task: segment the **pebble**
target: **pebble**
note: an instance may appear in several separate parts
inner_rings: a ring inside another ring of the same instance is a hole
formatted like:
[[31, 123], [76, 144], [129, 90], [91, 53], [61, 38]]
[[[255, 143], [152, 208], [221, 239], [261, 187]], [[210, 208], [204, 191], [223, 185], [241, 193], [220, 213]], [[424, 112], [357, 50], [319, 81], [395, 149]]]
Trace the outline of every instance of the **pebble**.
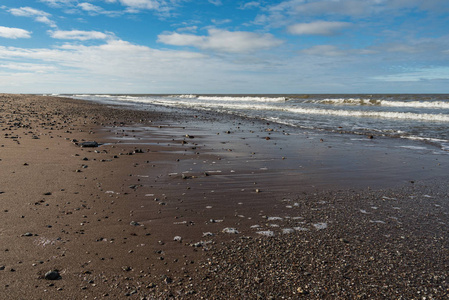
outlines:
[[232, 228], [226, 227], [228, 228], [225, 228], [221, 231], [224, 233], [233, 234], [237, 234], [240, 232], [237, 229], [233, 228]]
[[79, 145], [82, 147], [97, 147], [100, 145], [95, 141], [86, 141], [88, 142], [84, 142]]
[[45, 279], [48, 280], [56, 280], [61, 279], [61, 277], [58, 271], [56, 270], [50, 270], [52, 271], [48, 271], [44, 276]]

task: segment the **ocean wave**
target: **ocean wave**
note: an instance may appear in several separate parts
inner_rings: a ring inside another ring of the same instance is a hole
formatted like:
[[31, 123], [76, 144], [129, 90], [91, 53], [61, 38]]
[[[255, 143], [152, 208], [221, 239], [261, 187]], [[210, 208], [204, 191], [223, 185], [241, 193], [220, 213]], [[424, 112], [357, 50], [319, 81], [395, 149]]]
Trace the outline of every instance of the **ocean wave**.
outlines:
[[449, 102], [439, 101], [412, 101], [408, 102], [398, 101], [392, 101], [382, 100], [381, 103], [382, 106], [397, 107], [408, 107], [421, 108], [442, 109], [449, 109]]
[[205, 108], [220, 111], [232, 110], [263, 111], [279, 111], [304, 115], [324, 115], [345, 117], [368, 118], [398, 119], [407, 120], [431, 121], [438, 122], [449, 122], [449, 114], [443, 114], [413, 113], [407, 112], [363, 111], [341, 110], [327, 109], [309, 108], [287, 107], [283, 107], [268, 105], [253, 105], [232, 103], [216, 105], [213, 103], [208, 103], [193, 101], [183, 102], [172, 103], [171, 106], [176, 106], [180, 105], [185, 107], [198, 108]]
[[417, 120], [424, 121], [428, 121], [449, 122], [449, 115], [445, 114], [434, 114], [420, 113], [398, 112], [386, 112], [364, 111], [333, 110], [318, 109], [314, 109], [306, 108], [308, 109], [296, 108], [288, 108], [287, 111], [299, 114], [310, 114], [329, 115], [347, 117], [372, 118], [400, 119]]
[[374, 106], [397, 107], [422, 108], [437, 109], [449, 109], [449, 101], [396, 101], [377, 99], [348, 98], [333, 98], [335, 99], [312, 100], [308, 100], [304, 102], [309, 103], [323, 104], [336, 105], [342, 105], [365, 106]]
[[251, 102], [284, 102], [289, 98], [283, 97], [266, 97], [244, 96], [198, 96], [198, 99], [201, 100], [217, 101], [232, 102], [246, 101]]
[[168, 97], [174, 98], [178, 98], [193, 99], [198, 97], [197, 95], [191, 94], [184, 94], [182, 95], [169, 95]]
[[182, 95], [169, 95], [170, 98], [193, 99], [212, 101], [219, 102], [243, 102], [241, 101], [250, 102], [284, 102], [289, 99], [286, 97], [276, 97], [254, 96], [213, 96], [201, 95], [187, 94]]

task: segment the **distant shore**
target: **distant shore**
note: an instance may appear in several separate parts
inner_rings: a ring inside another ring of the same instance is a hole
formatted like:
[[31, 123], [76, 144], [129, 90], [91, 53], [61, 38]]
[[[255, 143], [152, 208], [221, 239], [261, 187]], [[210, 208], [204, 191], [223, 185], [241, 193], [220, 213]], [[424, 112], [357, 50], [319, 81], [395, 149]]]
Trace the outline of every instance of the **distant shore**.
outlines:
[[[200, 112], [179, 115], [159, 112], [139, 111], [64, 98], [27, 95], [0, 94], [0, 299], [123, 299], [233, 299], [353, 299], [444, 298], [449, 295], [449, 243], [446, 238], [449, 227], [448, 155], [432, 155], [412, 150], [410, 141], [348, 136], [304, 131], [275, 124]], [[82, 147], [86, 141], [96, 141], [99, 147]], [[49, 279], [49, 270], [58, 275]]]

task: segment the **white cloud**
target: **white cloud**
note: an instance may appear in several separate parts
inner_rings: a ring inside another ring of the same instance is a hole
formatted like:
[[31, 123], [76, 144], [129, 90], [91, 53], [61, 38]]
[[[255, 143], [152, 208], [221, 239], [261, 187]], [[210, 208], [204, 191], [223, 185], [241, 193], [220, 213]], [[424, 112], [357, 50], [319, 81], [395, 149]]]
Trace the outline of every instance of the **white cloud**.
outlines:
[[30, 38], [31, 36], [31, 32], [23, 29], [0, 26], [0, 37], [13, 39], [24, 38]]
[[258, 7], [260, 7], [261, 4], [259, 2], [253, 1], [252, 2], [248, 2], [240, 6], [240, 9], [252, 9]]
[[51, 27], [57, 27], [54, 21], [53, 21], [48, 18], [52, 15], [49, 13], [29, 7], [22, 7], [20, 8], [13, 8], [8, 10], [12, 15], [17, 16], [27, 17], [31, 17], [35, 19], [35, 21], [43, 23], [48, 25]]
[[384, 1], [384, 0], [376, 1], [345, 0], [339, 1], [331, 1], [323, 0], [317, 1], [308, 2], [300, 1], [303, 3], [298, 3], [298, 1], [289, 1], [294, 4], [293, 10], [297, 13], [312, 15], [322, 15], [326, 14], [333, 15], [339, 15], [360, 16], [375, 11], [381, 7]]
[[56, 30], [58, 31], [50, 31], [50, 34], [52, 38], [58, 39], [79, 40], [83, 41], [88, 40], [97, 39], [102, 40], [106, 39], [111, 38], [111, 35], [96, 31], [82, 31], [78, 30], [66, 31]]
[[103, 12], [103, 9], [101, 7], [94, 5], [90, 3], [85, 2], [83, 3], [79, 3], [77, 6], [81, 8], [83, 10], [92, 13], [99, 13]]
[[119, 0], [121, 4], [122, 4], [131, 8], [132, 9], [140, 9], [157, 10], [161, 8], [161, 4], [160, 1], [154, 0]]
[[103, 15], [112, 16], [110, 17], [119, 16], [123, 14], [123, 12], [119, 11], [110, 11], [106, 10], [99, 6], [97, 6], [87, 2], [82, 2], [84, 3], [80, 3], [76, 6], [78, 7], [82, 10], [93, 16], [102, 14]]
[[213, 19], [210, 21], [216, 25], [220, 25], [232, 22], [232, 20], [231, 19], [227, 19], [219, 20]]
[[[175, 90], [179, 84], [179, 77], [188, 86], [197, 82], [206, 82], [217, 69], [222, 70], [227, 69], [216, 59], [211, 59], [201, 54], [186, 51], [156, 50], [145, 46], [135, 45], [122, 40], [109, 40], [105, 43], [97, 46], [86, 46], [75, 44], [66, 44], [57, 48], [38, 48], [30, 49], [0, 46], [0, 59], [10, 70], [0, 69], [0, 89], [9, 92], [19, 91], [28, 92], [71, 92], [75, 91], [84, 92], [145, 92], [169, 90]], [[37, 70], [50, 72], [36, 76]], [[27, 61], [27, 64], [17, 63], [19, 61]], [[23, 72], [26, 68], [30, 72]]]
[[179, 32], [187, 32], [185, 31], [192, 32], [196, 32], [198, 28], [197, 26], [187, 26], [189, 27], [185, 27], [179, 28], [176, 30]]
[[341, 51], [338, 47], [331, 45], [319, 45], [304, 50], [300, 52], [308, 55], [329, 56], [341, 56], [346, 54], [346, 52], [342, 50]]
[[53, 71], [57, 69], [55, 66], [41, 64], [25, 63], [9, 63], [5, 64], [0, 64], [0, 68], [6, 68], [11, 70], [26, 71], [38, 73], [45, 73], [49, 71]]
[[39, 10], [29, 7], [23, 7], [19, 8], [13, 8], [9, 9], [9, 12], [15, 16], [35, 17], [36, 16], [49, 16], [50, 14], [43, 11]]
[[41, 0], [39, 1], [47, 4], [51, 6], [58, 7], [71, 4], [72, 3], [76, 1], [77, 0]]
[[169, 33], [171, 34], [162, 34], [158, 36], [158, 41], [163, 43], [166, 44], [177, 46], [184, 46], [199, 45], [204, 43], [204, 37], [191, 34], [190, 34]]
[[388, 12], [394, 12], [398, 14], [404, 13], [408, 9], [415, 9], [442, 13], [449, 11], [449, 2], [446, 0], [429, 0], [427, 1], [417, 0], [333, 0], [288, 0], [272, 6], [268, 8], [270, 14], [300, 15], [303, 16], [317, 16], [330, 15], [349, 16], [358, 18], [371, 15]]
[[299, 23], [289, 26], [287, 29], [289, 33], [297, 35], [320, 35], [329, 36], [333, 35], [338, 34], [338, 32], [345, 28], [349, 27], [352, 23], [342, 22], [337, 22], [315, 21], [317, 22], [305, 23]]
[[406, 71], [402, 73], [394, 74], [387, 75], [374, 77], [374, 79], [382, 81], [391, 82], [415, 82], [433, 80], [449, 80], [449, 67], [435, 67], [431, 68], [424, 68]]
[[177, 46], [191, 46], [206, 50], [210, 50], [218, 52], [235, 53], [245, 53], [254, 52], [260, 50], [272, 48], [280, 45], [284, 42], [269, 34], [259, 34], [251, 32], [236, 31], [234, 32], [216, 29], [208, 29], [208, 36], [200, 36], [189, 34], [169, 33], [171, 34], [162, 34], [158, 36], [158, 41], [167, 44]]
[[208, 0], [209, 2], [210, 3], [217, 6], [221, 6], [223, 4], [221, 0]]

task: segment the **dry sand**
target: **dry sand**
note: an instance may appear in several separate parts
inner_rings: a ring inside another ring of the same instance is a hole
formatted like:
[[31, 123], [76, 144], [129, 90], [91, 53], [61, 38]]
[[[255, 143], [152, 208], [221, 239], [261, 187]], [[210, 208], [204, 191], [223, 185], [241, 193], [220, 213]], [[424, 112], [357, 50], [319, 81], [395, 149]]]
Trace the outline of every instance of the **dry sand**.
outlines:
[[[194, 299], [443, 299], [448, 296], [449, 245], [447, 237], [449, 227], [448, 156], [403, 150], [404, 141], [357, 139], [306, 132], [271, 124], [228, 118], [206, 113], [176, 114], [136, 111], [68, 99], [26, 95], [0, 95], [0, 299], [164, 299], [169, 298]], [[101, 146], [91, 148], [79, 146], [86, 141], [97, 141]], [[56, 280], [44, 279], [52, 270]]]

